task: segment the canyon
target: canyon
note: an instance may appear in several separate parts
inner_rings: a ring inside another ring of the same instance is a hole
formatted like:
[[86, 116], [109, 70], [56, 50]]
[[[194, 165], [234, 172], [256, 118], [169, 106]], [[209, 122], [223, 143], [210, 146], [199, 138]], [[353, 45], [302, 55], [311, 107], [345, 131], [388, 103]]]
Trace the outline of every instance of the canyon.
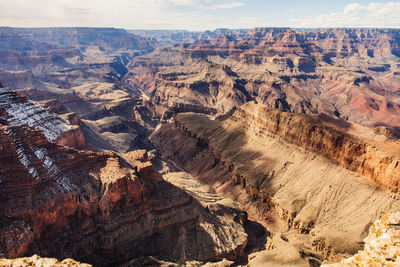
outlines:
[[[200, 202], [184, 191], [163, 180], [161, 175], [154, 169], [146, 150], [136, 150], [119, 155], [114, 152], [93, 152], [86, 150], [79, 150], [63, 145], [64, 141], [57, 141], [62, 132], [42, 130], [48, 124], [58, 120], [62, 126], [62, 119], [27, 102], [24, 112], [28, 112], [33, 123], [29, 124], [22, 121], [16, 126], [13, 119], [3, 119], [9, 117], [10, 108], [19, 100], [15, 93], [4, 90], [1, 99], [7, 99], [6, 109], [0, 109], [3, 115], [0, 136], [1, 140], [0, 176], [1, 190], [1, 236], [0, 253], [2, 257], [12, 258], [32, 254], [62, 258], [73, 258], [99, 266], [109, 266], [123, 263], [132, 259], [145, 256], [169, 257], [184, 262], [188, 260], [216, 260], [224, 258], [235, 259], [244, 253], [248, 240], [245, 226], [247, 222], [246, 214], [234, 208], [217, 203]], [[176, 246], [169, 246], [172, 241]]]
[[[221, 122], [210, 119], [202, 115], [191, 113], [177, 115], [173, 124], [165, 125], [151, 136], [153, 142], [162, 155], [190, 173], [203, 183], [210, 184], [219, 193], [235, 200], [249, 213], [250, 218], [263, 222], [271, 233], [283, 233], [286, 239], [296, 243], [300, 241], [305, 245], [302, 249], [319, 251], [325, 257], [342, 253], [349, 254], [358, 250], [364, 233], [371, 222], [370, 218], [377, 216], [381, 213], [395, 211], [400, 205], [398, 197], [394, 198], [383, 189], [388, 189], [398, 193], [399, 164], [399, 142], [385, 141], [381, 143], [359, 139], [325, 125], [315, 118], [305, 115], [285, 113], [275, 110], [270, 110], [266, 106], [250, 102], [241, 107], [227, 119]], [[386, 146], [393, 147], [392, 151], [385, 150]]]
[[0, 201], [0, 256], [6, 264], [60, 264], [106, 266], [310, 266], [346, 264], [351, 260], [373, 263], [373, 242], [374, 221], [382, 217], [387, 232], [397, 219], [395, 213], [400, 207], [400, 93], [400, 31], [396, 29], [316, 29], [258, 28], [247, 30], [218, 29], [214, 31], [196, 32], [172, 30], [128, 30], [108, 28], [18, 28], [0, 27]]
[[122, 78], [127, 88], [137, 94], [144, 93], [150, 96], [152, 103], [183, 111], [203, 112], [209, 114], [225, 114], [233, 108], [252, 100], [265, 104], [269, 107], [292, 112], [314, 114], [323, 113], [368, 126], [382, 126], [389, 125], [398, 130], [399, 100], [397, 89], [399, 85], [398, 71], [399, 41], [400, 32], [396, 30], [364, 29], [324, 29], [298, 31], [284, 28], [263, 28], [246, 31], [247, 33], [227, 32], [211, 40], [200, 40], [193, 43], [170, 48], [160, 48], [149, 54], [141, 56], [129, 64], [129, 72]]

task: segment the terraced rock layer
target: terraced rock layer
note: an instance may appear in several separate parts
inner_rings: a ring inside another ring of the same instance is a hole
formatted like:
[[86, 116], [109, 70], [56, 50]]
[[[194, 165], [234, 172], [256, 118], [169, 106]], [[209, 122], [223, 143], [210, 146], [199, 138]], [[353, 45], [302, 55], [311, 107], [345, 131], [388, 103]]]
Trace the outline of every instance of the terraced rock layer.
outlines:
[[[167, 257], [170, 261], [183, 262], [191, 260], [205, 261], [220, 260], [227, 258], [234, 260], [242, 256], [247, 245], [248, 235], [244, 226], [247, 222], [247, 215], [234, 208], [217, 205], [210, 207], [201, 203], [181, 189], [163, 180], [161, 175], [155, 171], [145, 150], [135, 151], [119, 155], [113, 152], [93, 152], [71, 148], [79, 147], [82, 135], [79, 119], [73, 113], [65, 114], [61, 117], [8, 89], [0, 88], [0, 203], [0, 257], [13, 258], [37, 254], [44, 257], [71, 258], [90, 263], [96, 266], [109, 266], [126, 262], [135, 258], [147, 256]], [[50, 102], [46, 105], [59, 109], [55, 103]], [[21, 259], [14, 262], [23, 262], [29, 259]]]
[[170, 48], [157, 49], [152, 53], [137, 57], [128, 64], [129, 72], [123, 77], [123, 83], [127, 91], [138, 94], [146, 94], [154, 104], [166, 107], [183, 112], [200, 112], [210, 114], [226, 114], [233, 108], [253, 100], [272, 108], [299, 113], [315, 114], [324, 112], [329, 115], [367, 126], [382, 126], [399, 127], [400, 102], [398, 90], [399, 84], [399, 31], [395, 29], [330, 29], [298, 30], [283, 28], [257, 28], [243, 32], [227, 31], [211, 40], [203, 40]]
[[[285, 237], [283, 243], [288, 242], [301, 252], [297, 255], [308, 255], [309, 260], [318, 262], [341, 254], [350, 255], [358, 250], [370, 224], [383, 212], [397, 210], [400, 206], [398, 193], [390, 193], [387, 188], [397, 192], [400, 177], [398, 164], [400, 152], [397, 142], [374, 142], [349, 135], [327, 126], [307, 115], [285, 113], [275, 110], [269, 110], [266, 106], [250, 102], [240, 108], [224, 121], [214, 121], [204, 116], [190, 113], [176, 115], [174, 123], [165, 125], [151, 136], [152, 141], [164, 158], [171, 160], [202, 182], [213, 186], [216, 191], [239, 202], [249, 215], [261, 222], [274, 234], [283, 233]], [[281, 245], [270, 247], [278, 249]]]
[[85, 145], [86, 141], [80, 128], [75, 125], [71, 125], [54, 113], [43, 107], [30, 101], [25, 97], [11, 90], [3, 88], [0, 88], [0, 124], [12, 126], [25, 125], [28, 127], [40, 130], [45, 135], [48, 140], [56, 142], [59, 144], [77, 148]]
[[[50, 143], [39, 130], [31, 130], [22, 126], [0, 126], [0, 198], [1, 202], [0, 253], [2, 257], [13, 258], [36, 253], [45, 256], [61, 258], [72, 258], [99, 266], [106, 266], [124, 262], [136, 257], [153, 255], [169, 257], [178, 261], [195, 260], [216, 260], [224, 257], [235, 258], [240, 255], [246, 245], [247, 236], [241, 224], [246, 217], [238, 211], [222, 209], [208, 211], [188, 194], [164, 181], [158, 173], [154, 171], [150, 162], [143, 161], [147, 156], [128, 155], [129, 163], [112, 152], [96, 153], [76, 150]], [[177, 245], [170, 247], [171, 242]]]

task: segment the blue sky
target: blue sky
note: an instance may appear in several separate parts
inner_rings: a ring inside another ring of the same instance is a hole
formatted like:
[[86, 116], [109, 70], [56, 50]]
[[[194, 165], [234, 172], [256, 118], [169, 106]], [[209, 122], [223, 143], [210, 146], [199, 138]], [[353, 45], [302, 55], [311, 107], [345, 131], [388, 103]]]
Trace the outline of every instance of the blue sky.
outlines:
[[258, 0], [12, 0], [0, 0], [0, 26], [38, 27], [69, 26], [115, 27], [131, 29], [177, 29], [200, 30], [222, 28], [244, 28], [280, 26], [285, 27], [389, 27], [400, 28], [400, 2], [393, 1], [343, 0], [320, 1], [314, 0], [305, 1], [283, 0], [266, 1]]

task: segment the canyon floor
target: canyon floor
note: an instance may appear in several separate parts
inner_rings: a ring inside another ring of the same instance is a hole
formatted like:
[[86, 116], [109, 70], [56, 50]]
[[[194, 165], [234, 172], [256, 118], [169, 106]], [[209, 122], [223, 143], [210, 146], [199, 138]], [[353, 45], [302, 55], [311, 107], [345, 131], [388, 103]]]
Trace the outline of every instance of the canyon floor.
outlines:
[[[393, 214], [400, 209], [400, 41], [400, 31], [396, 29], [326, 29], [304, 30], [284, 28], [258, 28], [250, 30], [218, 30], [211, 32], [135, 31], [107, 28], [0, 28], [0, 202], [0, 263], [9, 266], [38, 266], [47, 264], [77, 266], [82, 262], [95, 266], [316, 266], [326, 263], [341, 266], [357, 262], [383, 262], [397, 264], [392, 251], [398, 251], [397, 234], [398, 216]], [[385, 259], [374, 256], [374, 250], [393, 255]], [[385, 243], [387, 250], [374, 246], [375, 239]]]

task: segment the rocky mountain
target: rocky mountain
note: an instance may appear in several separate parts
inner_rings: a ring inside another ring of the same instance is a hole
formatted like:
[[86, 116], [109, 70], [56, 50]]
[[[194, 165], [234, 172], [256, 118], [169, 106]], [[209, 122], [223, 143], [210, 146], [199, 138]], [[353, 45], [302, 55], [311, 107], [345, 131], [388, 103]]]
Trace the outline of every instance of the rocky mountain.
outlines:
[[155, 105], [161, 105], [179, 111], [193, 111], [211, 114], [224, 114], [246, 102], [254, 100], [269, 107], [292, 112], [314, 114], [323, 112], [333, 116], [368, 126], [399, 126], [399, 95], [397, 89], [399, 85], [399, 30], [371, 29], [332, 29], [298, 30], [283, 28], [258, 28], [239, 34], [232, 32], [222, 34], [211, 40], [197, 41], [191, 44], [170, 48], [156, 49], [153, 53], [135, 58], [129, 65], [129, 71], [124, 78], [124, 83], [127, 90], [134, 93], [147, 95]]
[[154, 39], [157, 43], [157, 47], [171, 47], [183, 43], [189, 44], [201, 40], [211, 40], [215, 38], [221, 34], [225, 34], [231, 32], [237, 34], [244, 34], [248, 30], [230, 29], [217, 29], [213, 31], [208, 30], [196, 32], [191, 31], [179, 30], [130, 30], [131, 33], [150, 39]]
[[134, 35], [123, 29], [107, 28], [22, 28], [0, 27], [0, 33], [2, 37], [0, 45], [0, 50], [24, 51], [29, 50], [45, 51], [49, 49], [66, 48], [74, 48], [96, 46], [100, 47], [108, 51], [125, 50], [130, 50], [134, 49], [141, 50], [152, 50], [151, 44], [146, 40]]
[[[220, 194], [228, 197], [240, 203], [242, 209], [247, 211], [250, 217], [263, 224], [274, 238], [266, 242], [271, 250], [264, 253], [277, 255], [291, 251], [297, 251], [299, 264], [307, 263], [311, 265], [339, 255], [350, 255], [361, 249], [360, 245], [370, 225], [381, 212], [395, 211], [399, 207], [398, 188], [400, 152], [399, 142], [381, 138], [374, 140], [349, 134], [332, 127], [315, 117], [301, 114], [286, 113], [276, 110], [271, 110], [265, 105], [248, 102], [223, 121], [212, 120], [203, 115], [191, 113], [177, 114], [174, 123], [165, 125], [151, 135], [151, 139], [164, 158], [172, 161], [204, 184], [209, 184]], [[260, 258], [269, 258], [260, 254]]]
[[[399, 209], [400, 114], [400, 31], [395, 29], [319, 29], [261, 28], [246, 30], [220, 30], [201, 32], [171, 31], [132, 31], [108, 28], [47, 28], [31, 29], [2, 27], [0, 31], [0, 146], [0, 241], [0, 257], [14, 259], [10, 264], [40, 262], [44, 264], [62, 264], [61, 260], [69, 258], [97, 266], [237, 266], [315, 266], [339, 262], [353, 255], [354, 262], [369, 262], [368, 257], [376, 255], [373, 237], [363, 243], [373, 222], [384, 214], [391, 214]], [[384, 218], [385, 229], [376, 231], [394, 233], [398, 224]], [[384, 248], [388, 247], [387, 235], [375, 235]], [[396, 251], [396, 248], [385, 250], [386, 255]], [[67, 259], [64, 264], [79, 264]]]
[[146, 150], [134, 151], [119, 155], [112, 151], [96, 152], [76, 149], [56, 143], [68, 128], [63, 124], [62, 119], [37, 106], [8, 90], [2, 89], [1, 96], [0, 155], [0, 199], [2, 204], [0, 208], [0, 257], [12, 258], [36, 254], [43, 256], [62, 258], [72, 258], [99, 266], [107, 266], [121, 264], [134, 258], [145, 256], [157, 256], [183, 262], [190, 260], [210, 261], [225, 258], [236, 260], [244, 254], [248, 241], [246, 213], [219, 203], [200, 202], [185, 191], [163, 180], [161, 175], [155, 171]]
[[120, 79], [127, 71], [125, 65], [133, 56], [149, 52], [154, 49], [155, 42], [130, 33], [124, 29], [103, 28], [21, 28], [0, 27], [0, 78], [6, 86], [15, 89], [22, 89], [27, 87], [44, 88], [68, 88], [79, 85], [88, 80], [97, 81], [114, 81]]

